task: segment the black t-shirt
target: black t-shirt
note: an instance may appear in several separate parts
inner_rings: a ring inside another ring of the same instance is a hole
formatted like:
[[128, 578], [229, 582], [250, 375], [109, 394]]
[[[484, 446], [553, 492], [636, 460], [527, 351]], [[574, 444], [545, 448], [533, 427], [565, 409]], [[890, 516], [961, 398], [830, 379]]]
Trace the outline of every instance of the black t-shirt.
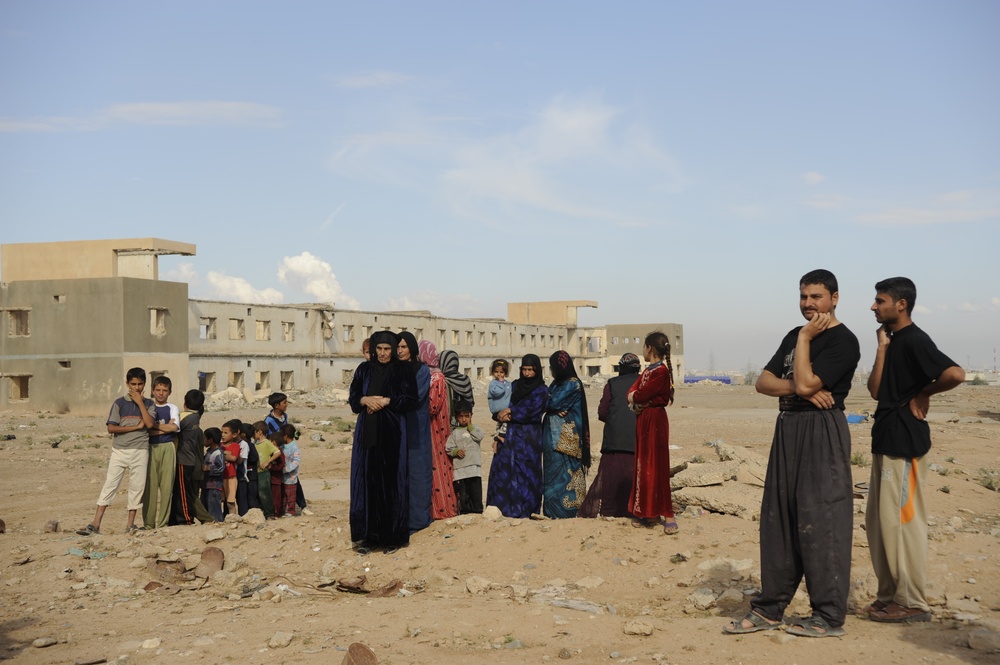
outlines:
[[[826, 330], [810, 342], [810, 360], [813, 372], [822, 380], [824, 388], [832, 393], [835, 403], [834, 408], [844, 410], [844, 400], [849, 392], [855, 370], [860, 359], [860, 346], [856, 337], [843, 323]], [[777, 351], [764, 369], [783, 379], [793, 379], [794, 355], [798, 334], [803, 326], [799, 326], [790, 331], [783, 339]], [[779, 398], [779, 409], [785, 411], [819, 410], [810, 401], [793, 394]]]
[[875, 422], [872, 429], [872, 453], [901, 457], [920, 457], [927, 453], [931, 446], [929, 427], [926, 421], [917, 419], [910, 410], [909, 403], [921, 390], [938, 378], [943, 371], [957, 364], [941, 352], [927, 334], [914, 324], [910, 324], [892, 335], [885, 357], [879, 391]]

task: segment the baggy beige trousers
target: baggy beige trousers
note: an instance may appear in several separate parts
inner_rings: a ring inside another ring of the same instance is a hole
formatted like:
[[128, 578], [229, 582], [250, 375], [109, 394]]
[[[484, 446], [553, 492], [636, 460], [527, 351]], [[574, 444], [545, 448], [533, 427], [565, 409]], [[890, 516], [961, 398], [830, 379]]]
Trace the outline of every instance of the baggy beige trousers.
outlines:
[[176, 471], [176, 450], [173, 442], [150, 444], [147, 476], [143, 501], [143, 525], [150, 528], [161, 528], [168, 525], [172, 504], [172, 495]]
[[866, 515], [866, 529], [873, 568], [878, 580], [878, 600], [887, 603], [893, 601], [902, 606], [929, 611], [925, 593], [926, 562], [928, 547], [928, 529], [924, 489], [927, 469], [926, 456], [915, 458], [902, 458], [874, 453]]

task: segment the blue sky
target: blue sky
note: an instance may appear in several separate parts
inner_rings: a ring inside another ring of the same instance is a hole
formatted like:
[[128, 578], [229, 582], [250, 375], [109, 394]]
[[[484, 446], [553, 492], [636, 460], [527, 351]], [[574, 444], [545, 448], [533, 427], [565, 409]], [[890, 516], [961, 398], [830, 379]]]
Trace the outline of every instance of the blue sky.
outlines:
[[280, 302], [330, 301], [367, 310], [418, 308], [442, 315], [504, 317], [508, 301], [591, 299], [601, 307], [581, 312], [581, 324], [675, 322], [685, 325], [687, 367], [739, 368], [765, 364], [784, 332], [798, 323], [797, 279], [811, 268], [826, 267], [841, 279], [839, 316], [861, 338], [865, 366], [874, 357], [873, 283], [901, 273], [918, 283], [917, 320], [959, 364], [990, 368], [1000, 340], [1000, 84], [1000, 4], [993, 2], [495, 2], [173, 2], [0, 2], [0, 237], [4, 243], [153, 236], [197, 244], [197, 257], [161, 259], [161, 277], [190, 281], [191, 297]]

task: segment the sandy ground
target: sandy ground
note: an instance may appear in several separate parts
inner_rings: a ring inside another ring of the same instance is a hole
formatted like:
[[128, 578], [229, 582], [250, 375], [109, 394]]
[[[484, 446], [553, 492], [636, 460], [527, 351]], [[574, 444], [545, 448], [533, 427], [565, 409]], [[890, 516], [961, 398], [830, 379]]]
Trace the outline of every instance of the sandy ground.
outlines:
[[[358, 640], [372, 647], [381, 663], [533, 663], [554, 661], [638, 663], [998, 663], [1000, 654], [968, 646], [996, 638], [1000, 623], [1000, 494], [981, 485], [980, 469], [999, 469], [996, 443], [1000, 440], [1000, 388], [964, 386], [932, 400], [933, 448], [928, 459], [942, 468], [928, 475], [931, 527], [929, 566], [935, 615], [933, 623], [883, 626], [850, 615], [844, 638], [808, 639], [772, 631], [743, 636], [722, 635], [722, 625], [746, 611], [745, 596], [759, 585], [758, 523], [723, 514], [681, 515], [678, 536], [632, 528], [626, 520], [488, 520], [472, 515], [439, 522], [413, 537], [410, 546], [394, 554], [356, 555], [349, 542], [347, 477], [350, 457], [349, 435], [337, 430], [337, 417], [353, 421], [347, 406], [292, 406], [290, 414], [302, 428], [303, 476], [314, 515], [267, 522], [177, 527], [125, 536], [125, 497], [119, 494], [105, 517], [102, 536], [83, 538], [72, 532], [88, 523], [105, 474], [110, 442], [101, 418], [0, 413], [0, 434], [17, 437], [0, 443], [0, 513], [8, 531], [0, 537], [0, 659], [29, 663], [110, 662], [155, 663], [341, 663], [348, 645]], [[682, 386], [670, 413], [674, 463], [710, 453], [709, 440], [747, 447], [767, 456], [777, 401], [755, 394], [751, 387]], [[177, 593], [144, 592], [147, 582], [162, 579], [151, 567], [158, 560], [195, 565], [213, 529], [225, 537], [212, 543], [226, 552], [226, 569], [208, 583], [176, 581]], [[874, 587], [860, 512], [855, 518], [851, 610], [870, 600]], [[857, 482], [869, 480], [870, 424], [851, 425]], [[383, 597], [343, 592], [322, 584], [363, 575], [370, 590], [401, 582], [402, 590]], [[262, 411], [206, 413], [204, 426], [217, 426], [232, 416], [254, 421]], [[848, 402], [849, 411], [874, 408], [859, 385]], [[595, 442], [601, 434], [595, 411], [602, 385], [588, 390]], [[803, 588], [790, 611], [809, 612]], [[761, 490], [747, 484], [747, 498], [757, 502]], [[44, 532], [49, 519], [59, 521], [60, 532]], [[51, 647], [32, 646], [50, 637]], [[481, 410], [475, 422], [488, 427]]]

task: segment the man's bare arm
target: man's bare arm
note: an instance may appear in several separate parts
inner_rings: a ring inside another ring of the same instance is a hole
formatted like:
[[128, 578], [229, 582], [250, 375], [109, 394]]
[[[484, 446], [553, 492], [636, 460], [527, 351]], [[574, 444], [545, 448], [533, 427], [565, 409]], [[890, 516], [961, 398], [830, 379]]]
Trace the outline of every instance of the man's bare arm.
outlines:
[[870, 396], [877, 401], [880, 387], [886, 353], [890, 340], [884, 325], [877, 330], [877, 337], [878, 343], [875, 361], [867, 383]]
[[929, 384], [916, 396], [909, 403], [911, 413], [917, 418], [923, 420], [929, 411], [930, 396], [942, 392], [953, 389], [965, 381], [965, 373], [963, 369], [957, 366], [951, 366], [943, 371], [935, 381]]
[[794, 394], [795, 390], [792, 380], [779, 378], [768, 370], [762, 371], [755, 384], [756, 391], [762, 394], [773, 397], [781, 397]]

